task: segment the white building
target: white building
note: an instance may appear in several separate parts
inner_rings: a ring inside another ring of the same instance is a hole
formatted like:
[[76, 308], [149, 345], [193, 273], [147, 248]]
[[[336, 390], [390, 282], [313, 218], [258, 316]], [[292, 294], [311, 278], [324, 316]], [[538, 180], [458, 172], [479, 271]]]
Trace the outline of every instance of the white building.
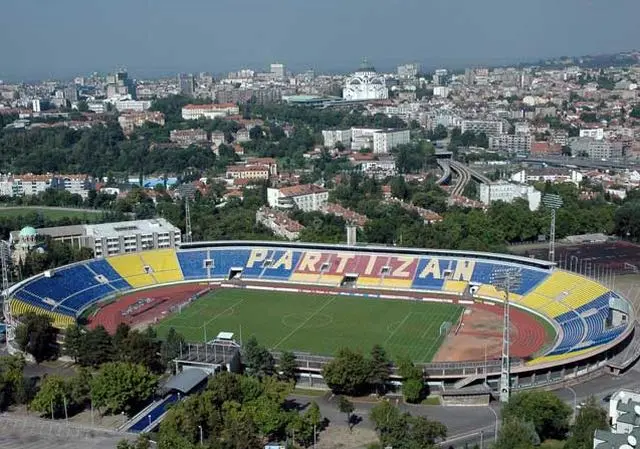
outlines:
[[342, 143], [345, 147], [349, 148], [351, 146], [352, 134], [352, 129], [348, 129], [344, 130], [323, 130], [322, 133], [324, 141], [324, 146], [328, 148], [333, 148], [338, 142]]
[[239, 107], [233, 103], [225, 103], [223, 104], [205, 104], [201, 105], [197, 104], [193, 104], [185, 105], [182, 109], [182, 118], [185, 120], [196, 120], [201, 118], [210, 119], [220, 118], [232, 115], [239, 115]]
[[402, 144], [406, 144], [410, 142], [410, 130], [389, 130], [381, 130], [373, 133], [373, 153], [380, 154], [388, 153], [397, 146]]
[[622, 157], [623, 150], [623, 146], [622, 142], [615, 142], [604, 140], [599, 140], [589, 137], [571, 138], [569, 144], [573, 156], [579, 156], [585, 155], [590, 158], [597, 159], [603, 159], [618, 158]]
[[640, 394], [629, 390], [619, 390], [611, 396], [609, 403], [609, 417], [611, 426], [609, 430], [596, 430], [593, 437], [593, 449], [635, 449], [640, 441]]
[[377, 74], [374, 68], [365, 66], [347, 78], [343, 90], [343, 99], [351, 101], [376, 100], [388, 98], [388, 91], [384, 77]]
[[596, 140], [600, 140], [604, 139], [604, 129], [602, 128], [589, 128], [585, 129], [580, 129], [579, 133], [579, 137], [588, 137]]
[[39, 99], [34, 99], [32, 102], [32, 106], [33, 112], [39, 113], [40, 111], [41, 113], [41, 104]]
[[279, 188], [268, 188], [267, 194], [269, 207], [280, 209], [289, 209], [296, 207], [303, 211], [318, 211], [328, 200], [328, 190], [314, 184], [301, 184], [301, 185]]
[[447, 98], [451, 91], [452, 90], [448, 87], [444, 86], [435, 86], [433, 90], [433, 96], [436, 97]]
[[[100, 257], [146, 250], [166, 248], [173, 248], [179, 246], [181, 241], [181, 231], [163, 218], [156, 219], [97, 224], [64, 226], [36, 229], [37, 234], [43, 236], [49, 236], [54, 240], [66, 242], [76, 248], [85, 247], [92, 249], [96, 257]], [[11, 241], [16, 242], [18, 238], [18, 231], [13, 231], [11, 235]]]
[[283, 80], [285, 77], [285, 67], [283, 64], [279, 63], [275, 63], [270, 65], [270, 72], [273, 78], [277, 80]]
[[382, 130], [370, 128], [351, 128], [351, 150], [357, 151], [368, 148], [368, 149], [373, 150], [373, 137], [375, 133]]
[[487, 205], [495, 201], [502, 201], [510, 204], [514, 199], [521, 198], [527, 200], [531, 211], [537, 210], [541, 201], [541, 192], [537, 191], [533, 186], [518, 184], [514, 184], [507, 182], [498, 182], [489, 184], [480, 184], [480, 201]]
[[142, 112], [148, 110], [151, 106], [151, 101], [145, 100], [119, 99], [113, 101], [114, 108], [119, 112], [123, 111]]
[[475, 134], [484, 133], [489, 137], [496, 137], [503, 134], [503, 122], [499, 120], [463, 120], [462, 125], [461, 132], [464, 133], [468, 131], [475, 133]]
[[268, 228], [277, 236], [279, 236], [291, 241], [299, 239], [300, 231], [304, 229], [304, 226], [292, 219], [284, 212], [262, 206], [256, 213], [256, 222], [260, 223]]
[[27, 174], [20, 175], [0, 174], [0, 195], [13, 197], [18, 196], [28, 196], [37, 195], [44, 192], [48, 189], [66, 190], [72, 194], [77, 194], [86, 199], [89, 191], [94, 186], [88, 176], [79, 174], [63, 175], [45, 174], [41, 175]]
[[516, 134], [512, 135], [506, 134], [502, 134], [494, 137], [489, 137], [489, 149], [495, 151], [501, 151], [518, 154], [529, 154], [531, 150], [532, 140], [532, 136], [529, 134]]
[[571, 182], [577, 185], [583, 180], [583, 174], [576, 170], [570, 170], [550, 168], [544, 168], [542, 169], [538, 169], [522, 170], [514, 174], [510, 178], [511, 181], [518, 183], [551, 182]]

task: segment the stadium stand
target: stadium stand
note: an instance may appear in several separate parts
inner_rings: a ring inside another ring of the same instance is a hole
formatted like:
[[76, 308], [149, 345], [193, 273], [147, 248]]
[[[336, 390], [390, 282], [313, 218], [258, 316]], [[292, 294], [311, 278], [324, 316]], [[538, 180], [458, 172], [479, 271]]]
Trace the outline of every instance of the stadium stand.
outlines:
[[557, 340], [546, 356], [536, 359], [538, 363], [572, 357], [592, 347], [610, 342], [623, 333], [627, 327], [626, 323], [611, 324], [611, 297], [620, 298], [598, 283], [579, 275], [559, 270], [552, 271], [523, 263], [485, 259], [463, 259], [459, 257], [411, 256], [358, 252], [311, 249], [283, 249], [279, 247], [229, 246], [202, 249], [160, 250], [119, 255], [105, 259], [97, 259], [57, 269], [52, 277], [39, 276], [12, 290], [11, 314], [20, 315], [31, 311], [50, 315], [57, 327], [65, 328], [88, 306], [115, 293], [161, 284], [193, 280], [228, 280], [232, 274], [243, 279], [338, 286], [347, 278], [352, 278], [347, 285], [359, 288], [409, 289], [422, 292], [446, 292], [460, 296], [472, 285], [475, 298], [502, 300], [505, 295], [490, 284], [496, 271], [505, 268], [519, 267], [522, 281], [512, 289], [510, 299], [513, 303], [549, 318], [560, 331]]
[[118, 255], [107, 259], [109, 263], [118, 274], [123, 278], [134, 288], [146, 287], [156, 283], [152, 275], [145, 271], [145, 265], [139, 253], [133, 253], [131, 254]]
[[161, 249], [159, 250], [149, 251], [141, 253], [141, 258], [144, 264], [145, 265], [151, 267], [153, 277], [158, 284], [181, 281], [184, 279], [175, 251], [172, 249]]

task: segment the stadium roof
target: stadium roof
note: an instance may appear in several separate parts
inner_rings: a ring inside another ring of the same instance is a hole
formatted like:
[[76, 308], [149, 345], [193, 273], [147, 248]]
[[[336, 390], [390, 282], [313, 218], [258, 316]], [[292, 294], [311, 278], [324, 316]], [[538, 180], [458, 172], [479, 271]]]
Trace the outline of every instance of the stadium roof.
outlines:
[[178, 374], [170, 378], [164, 386], [165, 390], [175, 390], [185, 394], [190, 392], [198, 385], [206, 379], [209, 375], [207, 371], [197, 368], [191, 368], [185, 370]]

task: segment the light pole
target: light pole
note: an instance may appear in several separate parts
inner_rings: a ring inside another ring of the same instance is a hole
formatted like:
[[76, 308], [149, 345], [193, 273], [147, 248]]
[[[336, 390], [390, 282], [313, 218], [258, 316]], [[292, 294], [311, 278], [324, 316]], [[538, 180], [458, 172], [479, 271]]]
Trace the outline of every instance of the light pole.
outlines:
[[502, 354], [501, 367], [500, 390], [500, 402], [508, 402], [510, 393], [510, 314], [509, 297], [511, 289], [517, 289], [520, 285], [522, 277], [522, 271], [518, 268], [507, 267], [498, 269], [491, 273], [491, 278], [490, 282], [497, 290], [505, 292], [503, 312], [503, 331]]
[[556, 211], [561, 207], [563, 203], [562, 199], [559, 195], [555, 194], [547, 194], [541, 199], [544, 205], [551, 210], [550, 238], [549, 247], [549, 261], [554, 262], [555, 260], [555, 239], [556, 217]]
[[492, 407], [488, 406], [488, 409], [493, 413], [495, 417], [494, 434], [494, 445], [497, 440], [498, 438], [498, 431], [499, 417], [497, 413]]
[[572, 387], [568, 386], [566, 387], [564, 387], [568, 390], [573, 394], [573, 420], [575, 423], [577, 408], [577, 396], [575, 391]]
[[203, 446], [203, 429], [201, 425], [198, 425], [200, 440], [200, 445]]

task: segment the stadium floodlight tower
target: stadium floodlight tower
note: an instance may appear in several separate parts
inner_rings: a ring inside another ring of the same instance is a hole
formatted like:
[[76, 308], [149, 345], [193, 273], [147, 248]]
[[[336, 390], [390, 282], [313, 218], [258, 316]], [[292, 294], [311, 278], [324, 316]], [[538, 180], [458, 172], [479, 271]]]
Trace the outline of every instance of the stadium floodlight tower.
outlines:
[[187, 243], [193, 242], [192, 241], [192, 236], [191, 219], [190, 208], [189, 204], [190, 200], [188, 196], [185, 199], [185, 239]]
[[559, 195], [555, 194], [547, 194], [541, 199], [544, 205], [551, 210], [550, 238], [549, 249], [549, 261], [554, 262], [555, 260], [555, 239], [556, 217], [556, 211], [561, 207], [563, 203], [562, 199]]
[[500, 402], [508, 402], [510, 395], [510, 312], [509, 298], [510, 292], [520, 286], [522, 275], [521, 269], [513, 267], [495, 270], [491, 275], [491, 279], [490, 283], [499, 291], [503, 291], [505, 295], [503, 306], [503, 335], [500, 386]]

